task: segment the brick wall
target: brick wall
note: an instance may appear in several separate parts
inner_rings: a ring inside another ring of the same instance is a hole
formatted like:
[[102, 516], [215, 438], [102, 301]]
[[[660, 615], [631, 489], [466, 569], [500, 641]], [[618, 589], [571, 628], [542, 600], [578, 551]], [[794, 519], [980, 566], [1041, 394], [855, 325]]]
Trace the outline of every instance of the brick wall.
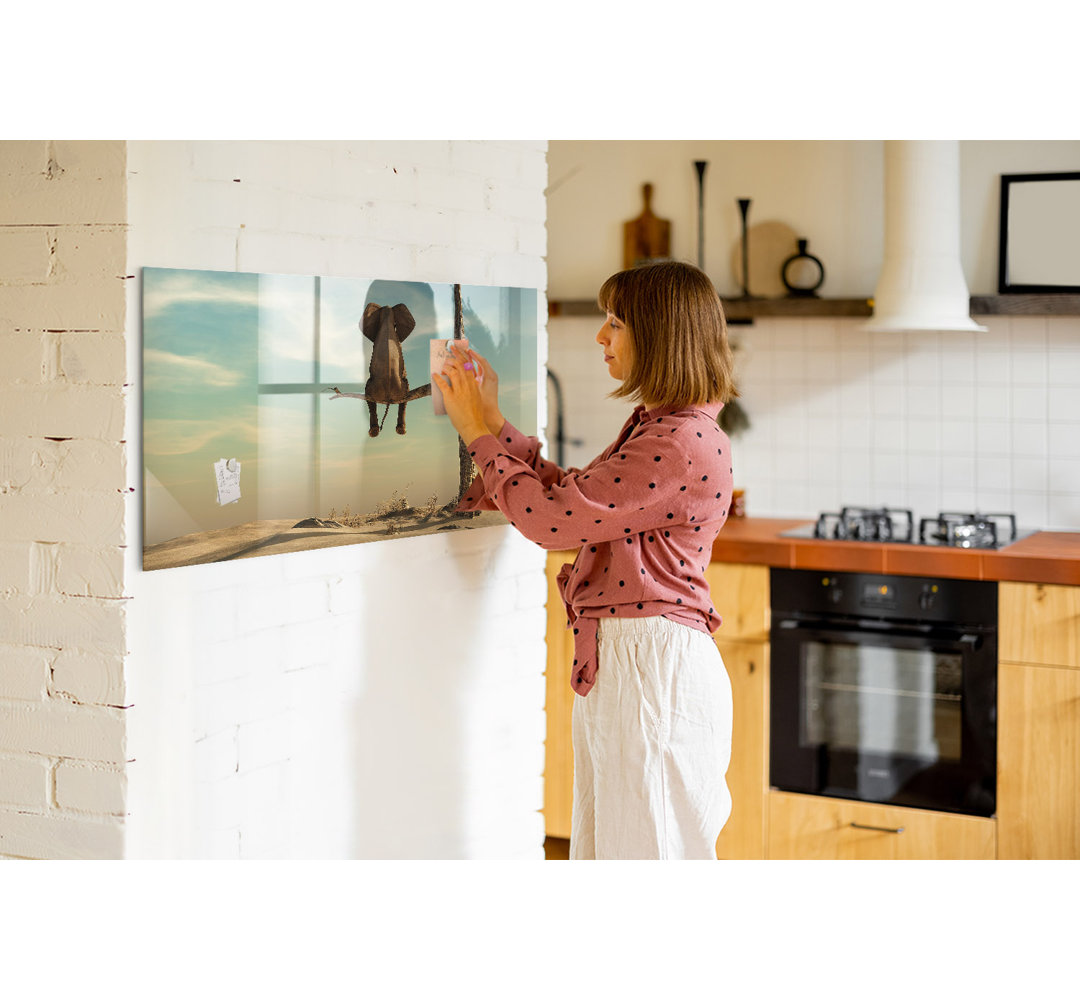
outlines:
[[[542, 858], [544, 603], [543, 553], [506, 526], [142, 574], [136, 544], [128, 551], [130, 740], [128, 854], [139, 857]], [[128, 145], [130, 233], [126, 274], [148, 265], [545, 287], [545, 144], [532, 142], [202, 143], [135, 142]], [[139, 302], [135, 286], [129, 292], [129, 364], [137, 371]], [[133, 542], [139, 538], [137, 496], [127, 511]], [[132, 411], [129, 439], [138, 437], [138, 413]]]
[[126, 781], [125, 602], [123, 598], [126, 472], [124, 439], [126, 154], [123, 142], [0, 142], [0, 699], [0, 855], [43, 858], [122, 857]]

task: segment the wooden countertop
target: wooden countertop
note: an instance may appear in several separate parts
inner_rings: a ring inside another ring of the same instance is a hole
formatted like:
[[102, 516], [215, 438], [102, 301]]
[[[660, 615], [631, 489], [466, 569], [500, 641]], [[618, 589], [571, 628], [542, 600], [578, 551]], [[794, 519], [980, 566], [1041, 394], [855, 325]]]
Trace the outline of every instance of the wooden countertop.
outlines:
[[782, 537], [781, 533], [815, 521], [748, 517], [728, 519], [712, 549], [712, 561], [825, 570], [1074, 585], [1080, 585], [1080, 532], [1037, 532], [999, 550], [971, 550], [904, 544], [835, 541]]

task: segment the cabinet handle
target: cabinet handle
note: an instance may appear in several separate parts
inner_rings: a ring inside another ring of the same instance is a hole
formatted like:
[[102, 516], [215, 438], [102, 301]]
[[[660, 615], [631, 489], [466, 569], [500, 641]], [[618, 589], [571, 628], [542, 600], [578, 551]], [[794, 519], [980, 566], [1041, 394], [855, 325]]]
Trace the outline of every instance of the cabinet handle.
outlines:
[[860, 824], [855, 822], [851, 822], [849, 827], [860, 829], [893, 834], [899, 834], [904, 832], [905, 827], [892, 828]]

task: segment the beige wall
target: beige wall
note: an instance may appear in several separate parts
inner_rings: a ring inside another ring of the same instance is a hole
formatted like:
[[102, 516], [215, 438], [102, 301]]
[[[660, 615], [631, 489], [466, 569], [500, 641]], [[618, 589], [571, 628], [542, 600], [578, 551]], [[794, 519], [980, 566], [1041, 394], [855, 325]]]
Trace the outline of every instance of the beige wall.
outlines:
[[[724, 296], [739, 293], [731, 263], [740, 241], [741, 224], [736, 198], [750, 197], [749, 225], [777, 220], [810, 240], [810, 250], [824, 262], [826, 281], [819, 293], [830, 298], [872, 296], [883, 255], [883, 145], [881, 141], [684, 141], [552, 141], [549, 148], [548, 226], [549, 294], [552, 299], [592, 299], [604, 278], [622, 266], [622, 225], [642, 212], [641, 184], [654, 184], [653, 212], [672, 222], [672, 256], [697, 262], [698, 232], [698, 183], [694, 160], [708, 160], [705, 176], [705, 269]], [[971, 294], [996, 293], [999, 174], [1080, 169], [1080, 141], [997, 141], [961, 141], [962, 264]]]

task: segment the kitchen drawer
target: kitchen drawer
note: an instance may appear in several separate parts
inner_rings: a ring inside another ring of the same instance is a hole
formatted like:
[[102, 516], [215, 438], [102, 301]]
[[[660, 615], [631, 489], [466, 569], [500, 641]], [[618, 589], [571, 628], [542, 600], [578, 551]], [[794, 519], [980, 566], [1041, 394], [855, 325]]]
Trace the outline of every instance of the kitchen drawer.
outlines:
[[713, 605], [724, 621], [714, 637], [718, 640], [748, 639], [756, 641], [768, 641], [770, 624], [769, 593], [769, 568], [765, 566], [714, 562], [707, 565], [706, 574]]
[[[775, 791], [769, 792], [769, 822], [768, 853], [769, 859], [842, 860], [873, 859], [889, 860], [912, 859], [994, 859], [996, 855], [996, 822], [991, 819]], [[852, 823], [879, 829], [855, 828]]]
[[1003, 660], [1080, 668], [1080, 587], [1058, 585], [1003, 582], [999, 586], [999, 656]]

